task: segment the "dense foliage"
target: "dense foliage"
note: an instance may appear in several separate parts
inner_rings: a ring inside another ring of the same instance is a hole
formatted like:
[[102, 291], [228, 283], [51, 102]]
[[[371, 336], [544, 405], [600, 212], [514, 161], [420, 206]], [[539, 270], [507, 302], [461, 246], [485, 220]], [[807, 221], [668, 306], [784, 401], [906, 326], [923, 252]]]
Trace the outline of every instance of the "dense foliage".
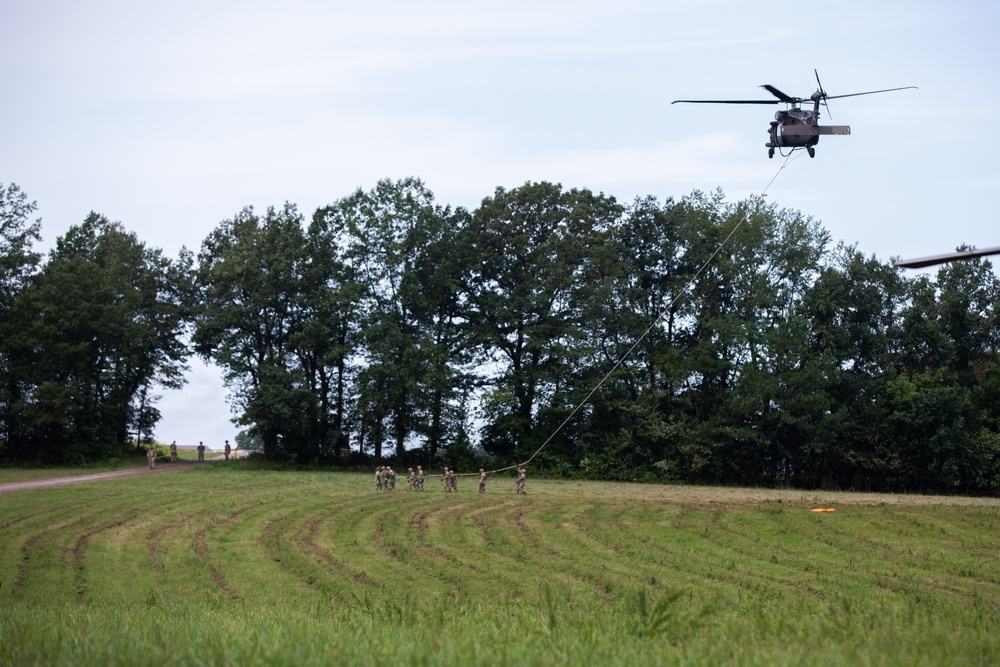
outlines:
[[1000, 487], [1000, 282], [986, 260], [949, 264], [932, 277], [907, 278], [899, 269], [844, 244], [835, 247], [817, 220], [757, 199], [730, 204], [719, 192], [662, 201], [649, 197], [624, 205], [609, 196], [543, 182], [497, 190], [472, 211], [438, 205], [423, 182], [407, 179], [357, 191], [316, 211], [310, 222], [291, 204], [259, 214], [248, 207], [207, 236], [197, 257], [169, 261], [96, 213], [61, 239], [44, 266], [30, 249], [39, 225], [28, 221], [34, 209], [15, 186], [3, 190], [2, 345], [0, 356], [3, 455], [9, 459], [62, 460], [92, 456], [103, 446], [122, 446], [155, 424], [154, 389], [181, 381], [188, 323], [195, 352], [222, 367], [242, 424], [272, 458], [325, 463], [367, 457], [466, 463], [477, 449], [503, 465], [525, 460], [547, 442], [533, 463], [554, 471], [612, 479], [994, 494]]

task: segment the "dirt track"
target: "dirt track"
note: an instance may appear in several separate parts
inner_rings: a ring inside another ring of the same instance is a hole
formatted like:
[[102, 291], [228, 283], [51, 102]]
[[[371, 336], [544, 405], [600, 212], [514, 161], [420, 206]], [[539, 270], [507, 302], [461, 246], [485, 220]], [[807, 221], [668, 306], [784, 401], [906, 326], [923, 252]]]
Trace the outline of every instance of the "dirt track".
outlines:
[[[195, 461], [180, 460], [174, 463], [159, 462], [156, 468], [150, 469], [146, 464], [140, 467], [109, 472], [86, 474], [38, 480], [0, 484], [0, 493], [11, 491], [35, 489], [79, 483], [108, 480], [141, 475], [156, 474], [186, 470], [201, 464]], [[214, 454], [206, 462], [225, 460], [223, 454]]]

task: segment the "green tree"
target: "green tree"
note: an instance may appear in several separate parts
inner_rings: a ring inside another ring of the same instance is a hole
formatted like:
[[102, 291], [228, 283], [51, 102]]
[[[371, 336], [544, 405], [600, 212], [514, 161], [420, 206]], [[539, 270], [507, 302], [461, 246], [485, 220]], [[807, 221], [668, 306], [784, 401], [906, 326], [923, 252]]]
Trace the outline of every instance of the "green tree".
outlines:
[[908, 303], [903, 313], [904, 327], [898, 343], [899, 377], [894, 378], [881, 403], [888, 416], [879, 432], [894, 462], [890, 484], [916, 490], [958, 492], [995, 492], [1000, 485], [997, 413], [1000, 403], [996, 373], [1000, 366], [997, 347], [998, 337], [996, 304], [1000, 293], [1000, 283], [986, 260], [953, 263], [938, 270], [935, 282], [923, 276], [911, 282]]
[[301, 360], [312, 390], [319, 398], [318, 439], [332, 446], [335, 454], [348, 449], [354, 408], [355, 383], [358, 369], [356, 359], [361, 349], [360, 317], [364, 288], [357, 280], [357, 271], [351, 259], [344, 251], [348, 230], [348, 223], [344, 211], [339, 203], [316, 210], [307, 234], [308, 258], [303, 275], [305, 279], [302, 301], [304, 323], [301, 331], [292, 340]]
[[770, 484], [781, 479], [786, 485], [818, 447], [815, 425], [827, 403], [821, 398], [807, 400], [801, 394], [823, 370], [811, 362], [806, 349], [806, 329], [801, 325], [799, 309], [803, 295], [813, 280], [829, 239], [820, 224], [797, 211], [782, 209], [755, 199], [721, 208], [722, 222], [712, 234], [720, 239], [732, 233], [732, 238], [698, 280], [698, 292], [703, 305], [691, 353], [708, 362], [703, 373], [695, 366], [695, 373], [708, 380], [709, 395], [716, 393], [713, 402], [699, 407], [709, 423], [715, 422], [726, 437], [719, 445], [718, 470], [727, 470], [722, 480]]
[[886, 416], [881, 400], [900, 363], [898, 352], [899, 341], [905, 329], [904, 315], [908, 286], [896, 268], [873, 257], [866, 257], [855, 248], [840, 244], [805, 295], [801, 315], [809, 324], [809, 356], [827, 367], [814, 389], [827, 395], [831, 402], [821, 424], [825, 441], [822, 454], [823, 470], [797, 480], [799, 484], [835, 486], [867, 490], [881, 488], [889, 473], [894, 456], [879, 428]]
[[28, 200], [27, 195], [15, 184], [6, 185], [0, 182], [0, 455], [16, 461], [21, 458], [25, 424], [15, 408], [20, 405], [25, 388], [23, 379], [14, 370], [15, 348], [13, 344], [18, 334], [18, 324], [15, 314], [15, 303], [37, 269], [41, 255], [33, 250], [33, 244], [40, 240], [41, 219], [29, 220], [37, 210], [36, 202]]
[[[472, 261], [468, 284], [469, 320], [473, 327], [480, 361], [498, 369], [489, 379], [481, 407], [487, 422], [481, 438], [487, 451], [503, 456], [529, 454], [562, 420], [585, 394], [581, 390], [579, 361], [586, 352], [586, 333], [581, 325], [589, 290], [580, 288], [590, 282], [591, 261], [622, 209], [613, 198], [585, 190], [567, 190], [551, 183], [528, 183], [511, 191], [500, 187], [474, 211], [469, 229]], [[554, 443], [547, 455], [556, 454], [571, 441], [568, 432], [561, 443]]]
[[160, 250], [147, 248], [133, 233], [93, 212], [82, 224], [72, 228], [59, 240], [46, 265], [19, 299], [16, 317], [21, 331], [16, 339], [22, 364], [19, 372], [31, 388], [23, 398], [24, 413], [30, 416], [36, 458], [51, 461], [84, 461], [119, 452], [135, 436], [138, 441], [148, 435], [159, 416], [154, 407], [156, 387], [181, 387], [187, 350], [182, 337], [190, 315], [190, 291], [187, 278], [192, 257], [184, 251], [177, 262], [165, 258]]
[[611, 227], [605, 243], [593, 247], [588, 280], [580, 287], [589, 293], [581, 301], [584, 305], [583, 328], [589, 340], [590, 361], [582, 365], [584, 383], [594, 387], [621, 358], [628, 357], [593, 396], [586, 426], [581, 435], [581, 466], [613, 478], [635, 480], [657, 477], [676, 480], [685, 478], [698, 462], [682, 450], [689, 441], [680, 390], [687, 375], [685, 355], [679, 344], [679, 333], [687, 326], [684, 287], [693, 278], [698, 268], [685, 251], [689, 224], [682, 208], [671, 199], [661, 205], [654, 197], [637, 199]]
[[308, 432], [320, 409], [293, 346], [293, 338], [304, 330], [303, 293], [307, 246], [302, 217], [294, 205], [286, 203], [282, 209], [269, 208], [264, 216], [258, 216], [250, 206], [221, 224], [205, 239], [198, 257], [197, 283], [200, 299], [193, 337], [196, 352], [222, 367], [235, 407], [241, 411], [237, 421], [262, 439], [265, 454], [275, 457], [315, 458]]
[[413, 437], [424, 436], [429, 461], [444, 442], [459, 435], [462, 426], [467, 382], [466, 329], [463, 319], [460, 276], [467, 260], [462, 242], [467, 213], [435, 206], [432, 193], [418, 179], [382, 180], [370, 192], [359, 190], [320, 213], [325, 218], [338, 221], [334, 228], [341, 230], [344, 260], [350, 265], [352, 278], [362, 290], [360, 336], [363, 342], [363, 361], [357, 375], [358, 390], [357, 423], [360, 441], [381, 458], [384, 445], [390, 442], [396, 455], [402, 454]]

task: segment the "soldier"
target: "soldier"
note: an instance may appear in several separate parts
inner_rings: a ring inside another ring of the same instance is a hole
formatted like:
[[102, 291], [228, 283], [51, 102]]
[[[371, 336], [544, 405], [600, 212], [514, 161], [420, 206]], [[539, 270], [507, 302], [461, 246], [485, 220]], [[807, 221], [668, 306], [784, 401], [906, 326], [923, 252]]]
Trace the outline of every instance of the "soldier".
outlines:
[[525, 487], [526, 475], [526, 468], [518, 468], [518, 476], [516, 482], [516, 495], [526, 495]]
[[229, 440], [226, 440], [224, 450], [225, 458], [228, 462], [231, 451], [231, 447], [228, 441]]
[[147, 450], [147, 458], [149, 465], [150, 469], [155, 469], [156, 451], [155, 446], [150, 445]]
[[408, 468], [408, 486], [410, 491], [415, 490], [416, 486], [416, 477], [413, 468]]
[[444, 466], [442, 479], [444, 483], [444, 488], [445, 492], [451, 492], [450, 480], [450, 476], [448, 468]]
[[449, 480], [450, 486], [452, 491], [457, 493], [457, 474], [452, 469], [449, 473]]
[[425, 490], [424, 485], [425, 474], [420, 465], [418, 464], [416, 474], [416, 486], [417, 490], [421, 492]]
[[375, 479], [375, 490], [383, 490], [383, 469], [381, 465], [376, 468]]
[[198, 462], [204, 462], [205, 446], [204, 448], [203, 442], [199, 442], [197, 449], [198, 457]]
[[385, 474], [386, 476], [386, 482], [385, 487], [389, 490], [395, 490], [395, 480], [396, 476], [391, 466], [386, 468]]
[[176, 441], [173, 441], [170, 446], [170, 450], [171, 462], [177, 462], [177, 448]]
[[486, 485], [487, 473], [481, 468], [479, 472], [479, 482], [478, 493], [485, 494], [486, 492]]

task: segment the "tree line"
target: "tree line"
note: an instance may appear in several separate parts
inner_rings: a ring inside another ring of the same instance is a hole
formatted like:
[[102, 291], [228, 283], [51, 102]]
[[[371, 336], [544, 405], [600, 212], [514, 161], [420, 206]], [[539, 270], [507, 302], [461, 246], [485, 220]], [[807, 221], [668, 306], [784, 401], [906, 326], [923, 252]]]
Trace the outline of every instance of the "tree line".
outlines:
[[997, 353], [1000, 283], [987, 260], [948, 264], [932, 276], [907, 277], [897, 268], [844, 244], [833, 246], [823, 226], [808, 216], [755, 198], [732, 203], [719, 192], [620, 203], [609, 195], [542, 182], [497, 189], [473, 210], [439, 204], [421, 180], [401, 179], [358, 190], [305, 217], [292, 203], [258, 212], [249, 206], [218, 225], [194, 252], [170, 259], [96, 212], [61, 238], [45, 261], [32, 248], [41, 222], [30, 220], [36, 208], [15, 185], [0, 188], [2, 224], [0, 391], [0, 452], [10, 461], [83, 461], [118, 450], [153, 431], [157, 391], [182, 384], [185, 361], [192, 352], [222, 368], [238, 422], [272, 459], [311, 463], [382, 460], [469, 463], [477, 453], [492, 464], [509, 465], [538, 454], [531, 465], [561, 474], [620, 480], [992, 494], [1000, 487], [1000, 357]]

